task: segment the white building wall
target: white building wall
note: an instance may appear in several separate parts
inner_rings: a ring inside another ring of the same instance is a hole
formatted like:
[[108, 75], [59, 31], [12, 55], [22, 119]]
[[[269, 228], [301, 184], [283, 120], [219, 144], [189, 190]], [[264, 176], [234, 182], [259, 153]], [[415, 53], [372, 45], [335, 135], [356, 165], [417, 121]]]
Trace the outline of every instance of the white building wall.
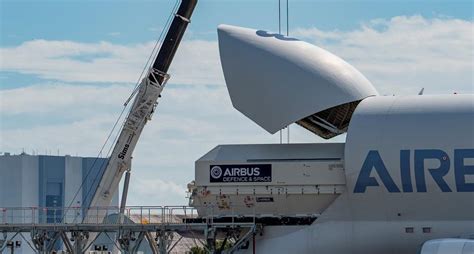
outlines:
[[1, 156], [0, 163], [0, 207], [21, 207], [22, 197], [21, 199], [22, 181], [21, 182], [22, 175], [22, 163], [20, 158], [16, 155], [7, 155]]
[[36, 156], [24, 155], [20, 155], [21, 167], [21, 178], [19, 179], [21, 182], [21, 191], [19, 192], [21, 195], [21, 202], [20, 206], [25, 207], [37, 207], [39, 203], [38, 199], [39, 199], [38, 191], [39, 185], [38, 179], [39, 175], [38, 168], [38, 157]]
[[81, 207], [82, 203], [82, 191], [77, 191], [81, 188], [82, 178], [82, 158], [77, 157], [65, 156], [65, 190], [64, 205], [74, 207], [71, 209], [67, 209], [65, 215], [66, 222], [71, 222], [76, 221], [82, 217], [82, 209], [74, 208], [75, 207]]
[[[40, 173], [39, 156], [35, 156], [26, 154], [16, 155], [9, 155], [5, 154], [0, 156], [0, 223], [9, 222], [18, 222], [20, 223], [38, 219], [38, 209], [34, 210], [37, 212], [32, 213], [31, 207], [39, 208], [39, 196], [40, 183], [45, 183], [45, 179], [40, 179]], [[83, 180], [82, 157], [77, 157], [65, 156], [65, 163], [64, 168], [65, 172], [64, 187], [64, 206], [82, 206], [83, 192], [78, 190], [81, 186]], [[17, 235], [12, 241], [21, 241], [21, 248], [15, 248], [14, 252], [18, 254], [26, 254], [35, 253], [29, 246], [21, 236]], [[76, 218], [82, 218], [81, 209], [72, 209], [67, 211], [67, 222], [71, 222]], [[118, 190], [112, 201], [112, 206], [118, 206]], [[110, 244], [108, 238], [99, 240], [100, 244]], [[22, 211], [11, 209], [14, 207], [23, 208], [28, 207], [29, 211], [24, 209]], [[31, 237], [29, 233], [24, 233], [24, 238], [29, 240]], [[7, 234], [8, 240], [13, 234]], [[5, 213], [3, 208], [8, 208]], [[5, 250], [8, 254], [11, 250]]]
[[[0, 156], [0, 208], [15, 207], [38, 207], [38, 183], [38, 157], [25, 154], [20, 155], [8, 155]], [[9, 222], [23, 222], [37, 218], [38, 213], [31, 210], [18, 211], [14, 212], [10, 209], [0, 212], [0, 222], [5, 219]], [[22, 245], [20, 248], [15, 248], [14, 252], [18, 254], [29, 254], [34, 252], [22, 238], [21, 236], [16, 236], [12, 241], [21, 241]], [[28, 240], [29, 234], [23, 232], [23, 236]], [[7, 237], [9, 240], [12, 235], [8, 233]], [[10, 251], [4, 250], [5, 254]]]

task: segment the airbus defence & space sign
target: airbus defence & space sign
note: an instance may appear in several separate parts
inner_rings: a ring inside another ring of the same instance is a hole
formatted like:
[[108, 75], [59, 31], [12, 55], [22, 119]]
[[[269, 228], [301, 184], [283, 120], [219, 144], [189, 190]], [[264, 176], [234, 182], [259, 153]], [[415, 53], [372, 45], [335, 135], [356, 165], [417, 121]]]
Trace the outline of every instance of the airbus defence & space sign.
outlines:
[[238, 164], [236, 165], [210, 165], [210, 182], [216, 183], [237, 182], [272, 182], [272, 164]]

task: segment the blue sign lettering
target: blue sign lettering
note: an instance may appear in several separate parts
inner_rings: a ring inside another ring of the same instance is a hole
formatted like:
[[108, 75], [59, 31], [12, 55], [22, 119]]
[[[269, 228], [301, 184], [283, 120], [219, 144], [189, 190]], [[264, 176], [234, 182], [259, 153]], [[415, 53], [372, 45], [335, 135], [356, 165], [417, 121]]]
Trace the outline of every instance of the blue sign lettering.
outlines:
[[368, 186], [379, 186], [379, 184], [375, 178], [370, 176], [372, 169], [375, 169], [380, 178], [389, 192], [400, 192], [400, 191], [391, 177], [384, 164], [382, 160], [378, 151], [370, 151], [366, 158], [361, 170], [357, 183], [354, 190], [355, 193], [361, 193], [365, 192]]
[[[418, 149], [414, 151], [414, 171], [416, 190], [418, 192], [427, 192], [426, 179], [426, 170], [442, 192], [453, 192], [445, 179], [450, 170], [451, 161], [448, 155], [445, 151], [437, 149]], [[364, 193], [368, 187], [375, 186], [380, 186], [380, 184], [374, 176], [371, 176], [373, 171], [377, 175], [389, 193], [399, 193], [400, 189], [394, 181], [386, 167], [386, 166], [377, 150], [371, 150], [367, 155], [361, 169], [354, 188], [354, 193]], [[457, 192], [474, 192], [474, 182], [469, 182], [465, 179], [467, 175], [474, 175], [474, 164], [468, 165], [466, 159], [474, 159], [474, 149], [454, 149], [454, 173]], [[413, 187], [411, 175], [411, 162], [410, 160], [411, 150], [400, 150], [400, 175], [402, 192], [413, 192]], [[431, 168], [425, 168], [425, 160], [435, 160], [440, 166]]]
[[410, 150], [401, 150], [400, 153], [400, 164], [401, 176], [402, 186], [403, 192], [413, 192], [413, 188], [412, 184], [410, 166]]
[[456, 149], [454, 158], [455, 176], [456, 186], [458, 192], [474, 192], [474, 183], [466, 183], [465, 175], [474, 175], [474, 165], [465, 165], [465, 159], [469, 158], [474, 159], [474, 149]]

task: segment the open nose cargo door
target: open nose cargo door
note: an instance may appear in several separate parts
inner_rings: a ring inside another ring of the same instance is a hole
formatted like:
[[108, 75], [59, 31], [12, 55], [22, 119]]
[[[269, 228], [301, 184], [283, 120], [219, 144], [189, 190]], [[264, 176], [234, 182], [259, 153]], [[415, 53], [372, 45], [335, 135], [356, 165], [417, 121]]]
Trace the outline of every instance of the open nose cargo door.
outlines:
[[289, 37], [264, 31], [225, 25], [219, 25], [218, 30], [219, 46], [221, 62], [228, 90], [234, 107], [260, 126], [272, 134], [295, 122], [314, 133], [327, 139], [346, 132], [352, 114], [360, 101], [367, 97], [379, 95], [371, 83], [355, 68], [340, 58], [323, 49], [308, 43]]

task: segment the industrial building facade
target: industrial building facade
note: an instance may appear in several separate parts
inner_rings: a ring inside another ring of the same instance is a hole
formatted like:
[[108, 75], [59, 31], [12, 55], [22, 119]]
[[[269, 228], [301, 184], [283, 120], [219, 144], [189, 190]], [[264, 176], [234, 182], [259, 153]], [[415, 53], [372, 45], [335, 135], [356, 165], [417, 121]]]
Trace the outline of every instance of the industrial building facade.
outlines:
[[[66, 206], [85, 207], [89, 205], [92, 196], [97, 187], [98, 181], [102, 175], [107, 162], [107, 158], [94, 158], [66, 156], [34, 155], [30, 155], [23, 153], [19, 155], [12, 155], [6, 153], [0, 156], [0, 207], [62, 207]], [[117, 193], [112, 205], [118, 205], [118, 193]]]
[[[92, 197], [97, 187], [98, 181], [102, 175], [107, 163], [107, 158], [93, 158], [69, 156], [29, 155], [24, 153], [17, 155], [12, 155], [8, 153], [4, 153], [0, 158], [0, 209], [24, 208], [27, 207], [43, 208], [47, 207], [49, 209], [39, 209], [35, 215], [39, 219], [44, 223], [53, 223], [62, 221], [67, 222], [72, 222], [82, 218], [84, 208], [89, 206]], [[32, 253], [34, 252], [25, 244], [15, 251], [17, 253]], [[118, 206], [118, 192], [117, 190], [111, 205]], [[68, 210], [63, 207], [75, 207], [75, 209]], [[20, 241], [24, 239], [19, 238]]]

